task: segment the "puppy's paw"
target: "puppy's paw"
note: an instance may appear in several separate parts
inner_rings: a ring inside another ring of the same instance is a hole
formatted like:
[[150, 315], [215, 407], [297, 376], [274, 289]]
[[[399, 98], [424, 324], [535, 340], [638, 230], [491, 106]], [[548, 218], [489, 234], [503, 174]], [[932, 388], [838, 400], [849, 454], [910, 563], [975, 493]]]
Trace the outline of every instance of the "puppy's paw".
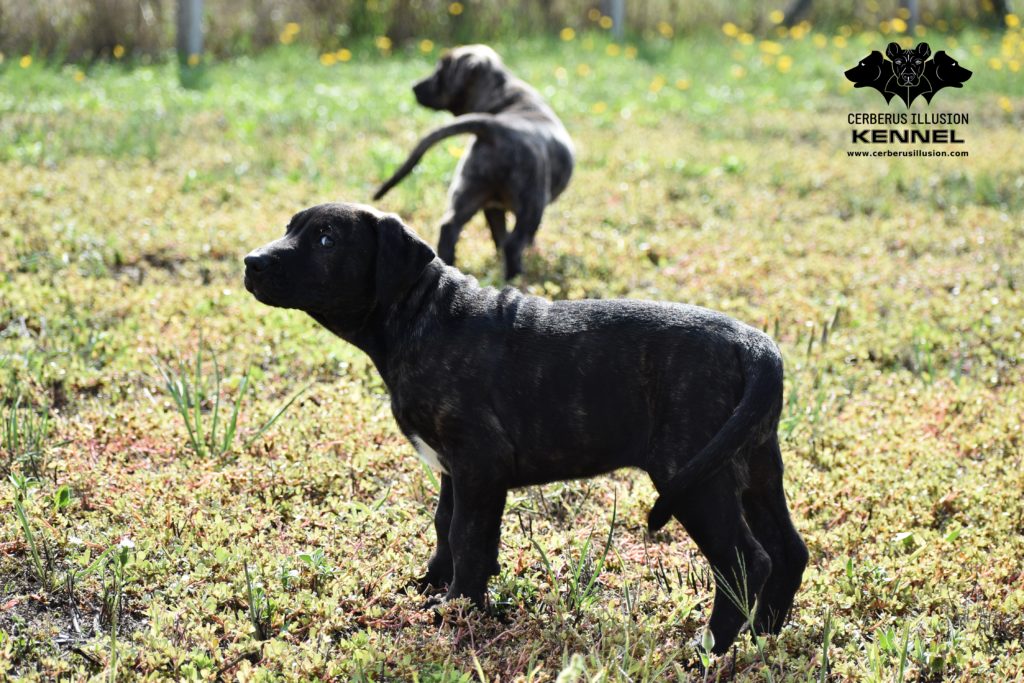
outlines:
[[451, 577], [444, 577], [438, 572], [434, 572], [428, 571], [422, 576], [410, 579], [405, 589], [414, 589], [418, 594], [425, 595], [445, 592], [451, 581]]
[[435, 594], [427, 597], [419, 608], [424, 611], [432, 610], [436, 613], [438, 609], [444, 602], [443, 596], [439, 594]]

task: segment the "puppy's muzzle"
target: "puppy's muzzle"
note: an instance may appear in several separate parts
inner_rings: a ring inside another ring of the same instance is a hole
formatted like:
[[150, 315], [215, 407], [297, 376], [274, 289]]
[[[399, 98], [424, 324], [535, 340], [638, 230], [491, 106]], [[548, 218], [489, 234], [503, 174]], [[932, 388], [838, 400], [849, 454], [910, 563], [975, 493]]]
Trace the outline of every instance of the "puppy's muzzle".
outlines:
[[436, 89], [429, 78], [415, 83], [412, 89], [417, 102], [422, 106], [430, 108], [435, 108], [438, 106]]
[[273, 259], [267, 254], [258, 250], [252, 252], [245, 257], [244, 262], [248, 271], [252, 271], [258, 273], [263, 271], [270, 267]]
[[265, 274], [275, 264], [275, 259], [269, 254], [264, 251], [258, 249], [248, 254], [244, 259], [245, 269], [244, 284], [247, 290], [252, 293], [255, 293], [255, 288], [261, 274]]

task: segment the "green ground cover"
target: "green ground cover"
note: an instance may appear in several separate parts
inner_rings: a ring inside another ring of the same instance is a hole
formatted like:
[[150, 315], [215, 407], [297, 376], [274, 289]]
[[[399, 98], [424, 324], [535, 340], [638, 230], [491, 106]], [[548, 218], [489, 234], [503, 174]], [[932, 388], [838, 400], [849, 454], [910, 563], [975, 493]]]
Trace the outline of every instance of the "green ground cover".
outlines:
[[[325, 200], [365, 201], [426, 130], [448, 118], [416, 107], [407, 86], [430, 68], [438, 49], [387, 55], [370, 45], [328, 58], [291, 45], [254, 58], [204, 66], [202, 90], [181, 90], [175, 67], [114, 64], [52, 67], [9, 55], [0, 66], [0, 470], [0, 672], [27, 679], [79, 678], [463, 680], [590, 680], [700, 678], [696, 648], [711, 597], [704, 561], [679, 525], [648, 539], [643, 524], [655, 492], [635, 471], [516, 492], [506, 510], [500, 573], [490, 585], [503, 620], [450, 606], [440, 627], [402, 587], [423, 569], [431, 547], [434, 482], [392, 423], [384, 387], [368, 360], [300, 314], [260, 306], [241, 287], [241, 256], [279, 234], [294, 211]], [[885, 111], [882, 98], [846, 83], [840, 73], [893, 36], [806, 33], [765, 41], [727, 28], [729, 35], [622, 47], [590, 34], [497, 47], [512, 68], [546, 94], [578, 143], [579, 163], [570, 191], [549, 210], [519, 287], [555, 298], [628, 296], [690, 302], [719, 309], [774, 333], [787, 359], [787, 402], [781, 427], [791, 507], [813, 557], [789, 628], [758, 647], [746, 639], [707, 670], [711, 680], [1008, 680], [1024, 669], [1024, 480], [1022, 454], [1024, 293], [1024, 176], [1020, 32], [926, 36], [976, 73], [963, 90], [944, 90], [926, 111], [968, 112], [967, 158], [855, 159], [847, 157], [850, 111]], [[430, 153], [416, 173], [382, 202], [433, 243], [449, 175], [466, 140], [452, 139]], [[500, 284], [499, 263], [479, 218], [460, 241], [460, 265], [486, 283]], [[193, 439], [167, 385], [193, 393], [181, 399], [205, 432]], [[298, 393], [282, 418], [258, 433]]]

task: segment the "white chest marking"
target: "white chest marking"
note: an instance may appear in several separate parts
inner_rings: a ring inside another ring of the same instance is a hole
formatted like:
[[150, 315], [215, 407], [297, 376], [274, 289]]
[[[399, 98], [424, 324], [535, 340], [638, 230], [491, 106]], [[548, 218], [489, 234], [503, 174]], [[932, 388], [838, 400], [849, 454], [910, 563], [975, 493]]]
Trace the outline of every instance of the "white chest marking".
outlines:
[[413, 435], [410, 439], [420, 457], [431, 469], [448, 475], [448, 473], [441, 463], [437, 452], [417, 436]]

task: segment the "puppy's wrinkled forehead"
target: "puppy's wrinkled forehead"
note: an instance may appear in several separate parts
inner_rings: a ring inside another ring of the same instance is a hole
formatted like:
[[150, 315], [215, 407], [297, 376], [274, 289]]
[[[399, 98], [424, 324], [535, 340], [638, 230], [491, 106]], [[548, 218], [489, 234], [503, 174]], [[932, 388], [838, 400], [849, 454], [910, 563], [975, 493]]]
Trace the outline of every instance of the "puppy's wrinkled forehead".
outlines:
[[491, 47], [481, 44], [475, 44], [456, 47], [449, 52], [456, 59], [468, 57], [473, 57], [493, 62], [499, 64], [502, 62], [501, 58]]
[[486, 66], [496, 69], [503, 68], [503, 63], [501, 58], [490, 46], [479, 44], [455, 47], [443, 55], [440, 64], [442, 68], [450, 66], [458, 67], [463, 65]]
[[286, 228], [286, 234], [298, 235], [310, 229], [315, 230], [328, 227], [335, 228], [343, 228], [354, 225], [363, 219], [369, 217], [380, 218], [383, 214], [371, 206], [349, 203], [326, 203], [306, 209], [295, 214], [290, 220]]

